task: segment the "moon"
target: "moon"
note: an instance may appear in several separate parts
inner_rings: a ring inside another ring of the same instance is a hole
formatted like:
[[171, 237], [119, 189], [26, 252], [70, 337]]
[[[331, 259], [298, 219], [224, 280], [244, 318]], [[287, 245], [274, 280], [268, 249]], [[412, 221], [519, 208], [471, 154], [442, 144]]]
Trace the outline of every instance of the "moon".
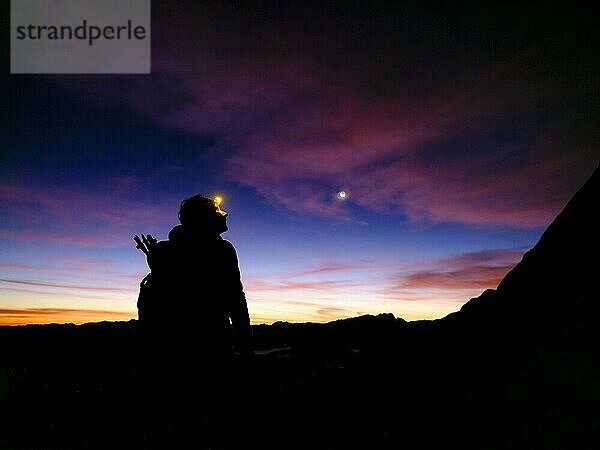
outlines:
[[340, 190], [337, 194], [338, 199], [342, 200], [346, 200], [348, 197], [348, 192], [343, 190], [341, 192]]

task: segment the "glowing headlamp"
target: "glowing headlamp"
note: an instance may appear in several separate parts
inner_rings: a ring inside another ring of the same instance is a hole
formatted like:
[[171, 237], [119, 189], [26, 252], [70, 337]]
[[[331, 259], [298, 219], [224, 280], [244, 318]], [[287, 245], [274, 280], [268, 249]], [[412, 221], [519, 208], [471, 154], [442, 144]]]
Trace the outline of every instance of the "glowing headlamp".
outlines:
[[220, 206], [223, 201], [222, 197], [220, 196], [215, 196], [213, 199], [214, 203], [216, 207], [217, 212], [223, 216], [227, 216], [227, 212], [221, 210]]

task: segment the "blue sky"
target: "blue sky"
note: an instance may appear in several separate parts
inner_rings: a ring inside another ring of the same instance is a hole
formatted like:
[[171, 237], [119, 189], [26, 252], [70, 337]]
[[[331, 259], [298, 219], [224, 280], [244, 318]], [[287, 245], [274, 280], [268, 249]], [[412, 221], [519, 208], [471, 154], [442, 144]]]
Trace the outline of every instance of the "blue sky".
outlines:
[[[598, 165], [598, 59], [595, 29], [585, 10], [550, 8], [490, 9], [464, 3], [450, 7], [422, 3], [329, 2], [326, 7], [303, 3], [235, 2], [154, 4], [152, 21], [152, 75], [8, 75], [8, 62], [3, 59], [0, 188], [0, 322], [4, 324], [125, 320], [136, 317], [137, 285], [147, 269], [143, 255], [133, 248], [132, 235], [149, 232], [162, 239], [176, 222], [179, 201], [197, 193], [223, 195], [231, 230], [223, 236], [236, 245], [253, 322], [324, 321], [367, 313], [390, 312], [410, 320], [441, 317], [500, 281]], [[342, 202], [337, 195], [343, 189], [348, 195]]]

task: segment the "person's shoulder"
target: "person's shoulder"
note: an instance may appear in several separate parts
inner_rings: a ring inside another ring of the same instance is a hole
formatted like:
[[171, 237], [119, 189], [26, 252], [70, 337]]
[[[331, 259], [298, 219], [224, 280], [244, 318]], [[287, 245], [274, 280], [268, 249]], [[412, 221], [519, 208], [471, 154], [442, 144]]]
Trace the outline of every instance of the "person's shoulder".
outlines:
[[235, 248], [233, 244], [229, 241], [224, 239], [221, 240], [221, 245], [225, 251], [228, 251], [235, 252]]
[[167, 266], [172, 259], [173, 252], [171, 243], [168, 241], [157, 241], [153, 246], [147, 256], [147, 261], [149, 266], [151, 270], [160, 270]]
[[227, 256], [237, 260], [237, 252], [233, 244], [227, 240], [223, 239], [221, 242], [221, 250], [223, 254], [227, 255]]
[[171, 230], [168, 235], [168, 240], [171, 242], [176, 242], [181, 241], [186, 239], [186, 232], [185, 228], [181, 225], [175, 225]]

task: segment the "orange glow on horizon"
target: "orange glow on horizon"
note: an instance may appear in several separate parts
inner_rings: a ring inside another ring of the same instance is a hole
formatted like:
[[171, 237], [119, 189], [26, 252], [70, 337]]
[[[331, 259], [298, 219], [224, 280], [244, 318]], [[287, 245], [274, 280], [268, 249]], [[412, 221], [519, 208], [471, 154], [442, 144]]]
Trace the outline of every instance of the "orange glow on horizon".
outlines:
[[47, 324], [66, 324], [71, 323], [78, 325], [91, 322], [112, 321], [127, 321], [138, 317], [136, 312], [105, 311], [95, 310], [74, 310], [62, 309], [40, 308], [31, 308], [29, 309], [13, 309], [15, 310], [3, 309], [0, 310], [0, 326], [44, 325]]
[[[326, 310], [319, 308], [313, 308], [290, 304], [285, 307], [278, 307], [273, 309], [256, 305], [255, 311], [250, 311], [251, 325], [270, 324], [277, 322], [304, 323], [325, 323], [337, 320], [350, 318], [368, 314], [375, 315], [382, 313], [393, 313], [395, 317], [409, 320], [435, 319], [459, 309], [459, 305], [441, 307], [437, 305], [430, 311], [421, 310], [417, 308], [412, 309], [405, 304], [403, 311], [383, 310], [357, 312], [340, 308], [333, 308]], [[12, 326], [58, 324], [71, 324], [79, 325], [92, 322], [113, 321], [128, 321], [132, 319], [137, 319], [137, 311], [128, 312], [114, 311], [41, 308], [26, 308], [24, 309], [0, 309], [0, 326]]]

